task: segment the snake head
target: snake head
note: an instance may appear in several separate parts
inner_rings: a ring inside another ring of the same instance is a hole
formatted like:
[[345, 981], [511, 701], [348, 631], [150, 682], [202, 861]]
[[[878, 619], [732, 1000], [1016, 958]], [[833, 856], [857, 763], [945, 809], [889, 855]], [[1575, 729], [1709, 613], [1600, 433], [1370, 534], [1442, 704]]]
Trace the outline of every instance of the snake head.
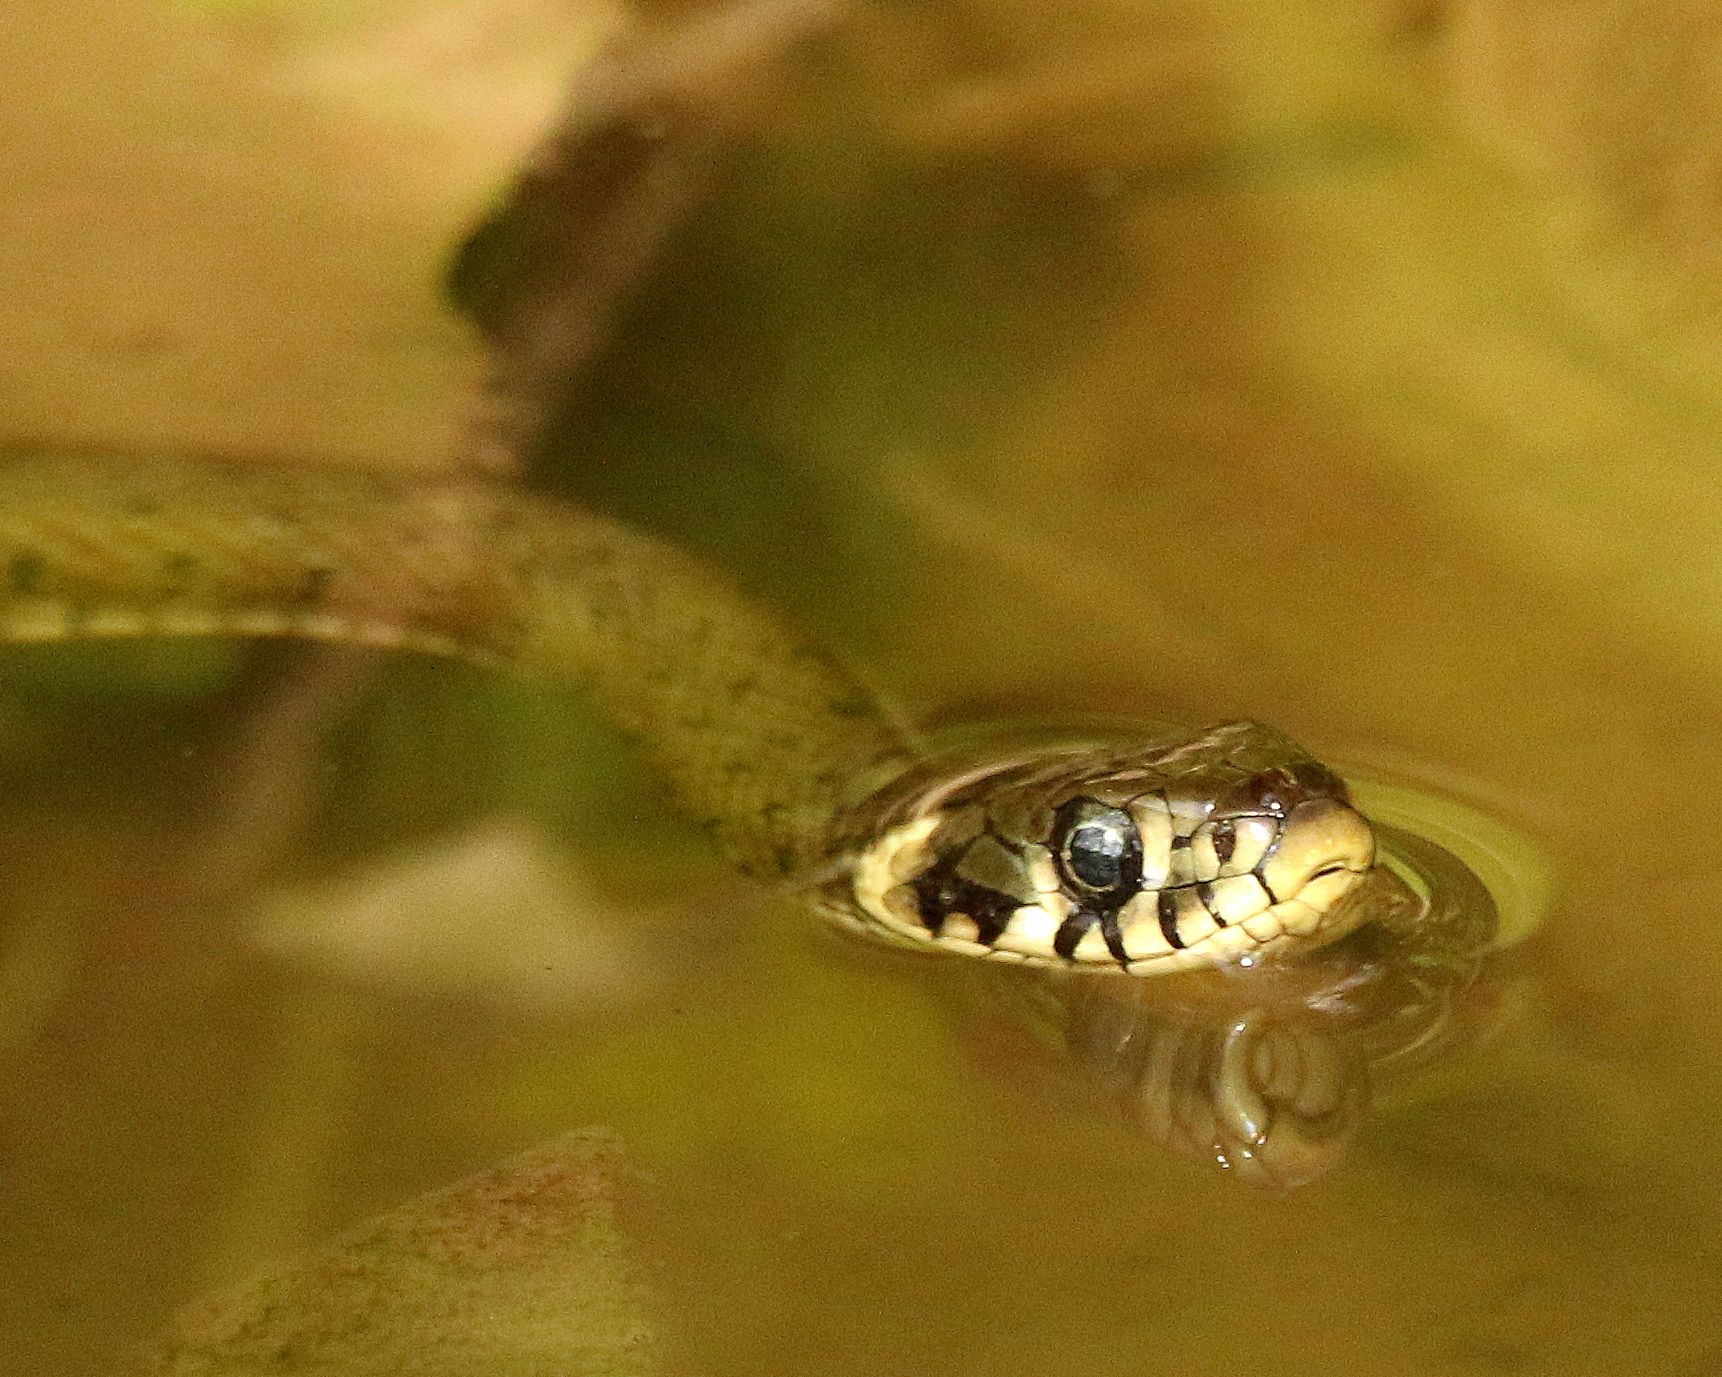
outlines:
[[852, 869], [857, 926], [898, 942], [1040, 965], [1120, 969], [1134, 973], [1257, 961], [1330, 942], [1360, 922], [1357, 906], [1344, 903], [1374, 863], [1375, 837], [1338, 776], [1279, 733], [1252, 723], [1230, 723], [1190, 736], [1129, 749], [1058, 749], [954, 770], [899, 795]]

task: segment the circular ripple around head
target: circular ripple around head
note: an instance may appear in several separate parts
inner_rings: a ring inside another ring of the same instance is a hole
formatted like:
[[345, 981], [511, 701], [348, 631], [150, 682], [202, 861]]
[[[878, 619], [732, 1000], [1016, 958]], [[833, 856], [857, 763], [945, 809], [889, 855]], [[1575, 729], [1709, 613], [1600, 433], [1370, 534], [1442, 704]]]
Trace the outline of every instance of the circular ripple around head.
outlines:
[[1522, 830], [1446, 792], [1371, 773], [1367, 766], [1344, 770], [1359, 808], [1378, 825], [1384, 844], [1382, 859], [1427, 900], [1432, 887], [1458, 881], [1449, 866], [1455, 860], [1489, 893], [1499, 916], [1493, 945], [1497, 950], [1518, 944], [1540, 927], [1554, 903], [1554, 865], [1545, 849]]

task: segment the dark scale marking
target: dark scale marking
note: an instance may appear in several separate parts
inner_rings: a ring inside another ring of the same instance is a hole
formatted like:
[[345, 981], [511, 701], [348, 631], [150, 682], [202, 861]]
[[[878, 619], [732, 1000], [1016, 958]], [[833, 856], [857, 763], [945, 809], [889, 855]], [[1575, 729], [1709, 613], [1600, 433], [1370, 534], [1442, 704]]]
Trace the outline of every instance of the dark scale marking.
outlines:
[[1197, 897], [1209, 915], [1218, 926], [1223, 928], [1228, 926], [1227, 922], [1215, 910], [1212, 903], [1214, 887], [1211, 883], [1204, 882], [1196, 885], [1195, 890]]
[[1292, 776], [1308, 791], [1308, 797], [1330, 796], [1341, 801], [1349, 801], [1349, 791], [1343, 779], [1330, 769], [1318, 761], [1312, 759], [1298, 762], [1291, 767]]
[[918, 878], [912, 885], [922, 922], [933, 935], [941, 934], [946, 918], [955, 914], [965, 914], [976, 923], [977, 941], [990, 946], [1002, 935], [1016, 909], [1022, 905], [1020, 900], [956, 874], [948, 865], [940, 864]]
[[1178, 909], [1176, 891], [1167, 887], [1159, 892], [1157, 906], [1160, 929], [1165, 939], [1172, 948], [1181, 950], [1186, 946], [1179, 934], [1177, 925]]
[[1210, 834], [1214, 851], [1219, 864], [1224, 865], [1230, 861], [1235, 851], [1236, 841], [1236, 823], [1230, 819], [1223, 819], [1213, 824]]
[[1120, 965], [1128, 965], [1130, 958], [1125, 948], [1122, 932], [1119, 925], [1119, 909], [1109, 909], [1102, 914], [1100, 920], [1101, 931], [1109, 952]]
[[1054, 951], [1065, 960], [1073, 960], [1076, 946], [1099, 919], [1098, 915], [1090, 910], [1078, 908], [1074, 910], [1060, 926], [1053, 943]]
[[1328, 768], [1313, 760], [1306, 760], [1265, 770], [1250, 777], [1245, 786], [1258, 805], [1283, 818], [1299, 804], [1317, 798], [1329, 797], [1344, 801], [1348, 799], [1348, 792], [1342, 780]]
[[1253, 775], [1246, 786], [1256, 805], [1281, 818], [1306, 794], [1287, 767], [1276, 767]]

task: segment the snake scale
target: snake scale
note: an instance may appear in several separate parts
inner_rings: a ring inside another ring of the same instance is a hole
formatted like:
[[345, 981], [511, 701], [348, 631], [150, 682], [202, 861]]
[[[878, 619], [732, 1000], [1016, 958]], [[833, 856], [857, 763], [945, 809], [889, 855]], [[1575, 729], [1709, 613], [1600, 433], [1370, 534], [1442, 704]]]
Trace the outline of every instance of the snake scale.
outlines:
[[1148, 974], [1191, 966], [1250, 964], [1326, 944], [1364, 921], [1376, 840], [1338, 777], [1273, 730], [1239, 722], [1129, 750], [1050, 749], [984, 765], [933, 760], [861, 682], [712, 568], [632, 527], [499, 482], [315, 468], [69, 455], [19, 455], [0, 463], [0, 638], [16, 642], [139, 636], [293, 637], [439, 653], [578, 685], [651, 757], [688, 810], [743, 869], [811, 890], [841, 924], [900, 945], [1046, 967]]

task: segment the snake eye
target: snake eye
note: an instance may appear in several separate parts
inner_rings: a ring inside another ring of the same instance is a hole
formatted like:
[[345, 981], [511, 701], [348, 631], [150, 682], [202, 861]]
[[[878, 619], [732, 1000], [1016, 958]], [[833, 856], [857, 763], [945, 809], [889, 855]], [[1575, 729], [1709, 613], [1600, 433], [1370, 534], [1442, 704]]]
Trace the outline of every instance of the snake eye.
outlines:
[[1075, 798], [1062, 805], [1055, 819], [1054, 844], [1060, 870], [1066, 882], [1084, 897], [1120, 903], [1138, 888], [1142, 873], [1141, 838], [1127, 813], [1089, 798]]

